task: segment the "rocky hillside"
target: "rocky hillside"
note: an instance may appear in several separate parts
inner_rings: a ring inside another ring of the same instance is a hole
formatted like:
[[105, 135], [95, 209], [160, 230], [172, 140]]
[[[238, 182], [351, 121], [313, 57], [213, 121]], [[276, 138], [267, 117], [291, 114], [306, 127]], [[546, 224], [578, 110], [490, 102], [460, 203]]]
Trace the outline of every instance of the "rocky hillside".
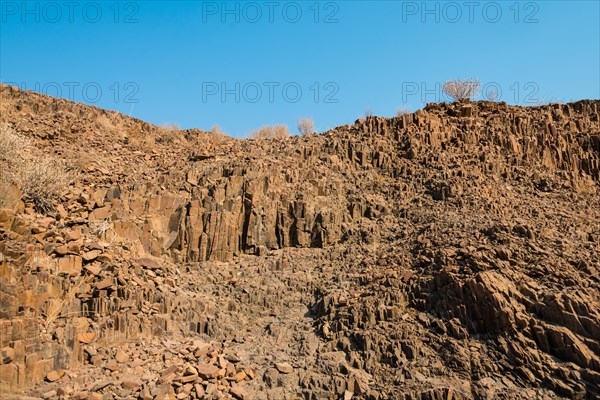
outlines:
[[42, 159], [53, 157], [69, 164], [74, 178], [44, 211], [5, 180], [0, 190], [22, 200], [0, 210], [0, 392], [3, 398], [88, 399], [465, 399], [598, 398], [600, 394], [600, 100], [526, 108], [491, 102], [436, 104], [397, 118], [370, 117], [319, 135], [271, 140], [237, 140], [197, 130], [176, 131], [162, 128], [109, 111], [4, 86], [0, 86], [0, 124], [32, 142], [31, 153]]

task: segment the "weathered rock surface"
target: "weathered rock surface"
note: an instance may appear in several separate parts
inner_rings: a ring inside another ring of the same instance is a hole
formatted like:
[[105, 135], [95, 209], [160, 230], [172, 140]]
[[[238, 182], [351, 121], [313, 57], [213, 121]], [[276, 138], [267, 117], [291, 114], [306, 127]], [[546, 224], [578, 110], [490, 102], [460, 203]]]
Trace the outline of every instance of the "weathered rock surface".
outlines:
[[1, 86], [0, 119], [33, 140], [40, 152], [54, 153], [79, 169], [77, 182], [64, 190], [53, 214], [39, 215], [27, 202], [0, 212], [0, 393], [4, 396], [28, 396], [38, 398], [168, 398], [305, 399], [590, 398], [600, 397], [600, 101], [526, 108], [491, 102], [433, 104], [415, 113], [392, 119], [373, 117], [318, 135], [280, 140], [235, 140], [192, 129], [168, 136], [158, 127], [112, 112]]

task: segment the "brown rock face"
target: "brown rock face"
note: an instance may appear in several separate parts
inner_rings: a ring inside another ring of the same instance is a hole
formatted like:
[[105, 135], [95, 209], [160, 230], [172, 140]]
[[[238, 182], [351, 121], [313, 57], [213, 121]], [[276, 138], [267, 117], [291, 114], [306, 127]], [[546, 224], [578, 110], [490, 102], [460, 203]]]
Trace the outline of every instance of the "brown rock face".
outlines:
[[588, 101], [527, 108], [491, 102], [432, 104], [414, 113], [391, 119], [370, 117], [319, 135], [276, 140], [239, 140], [217, 137], [198, 130], [173, 132], [112, 112], [0, 86], [0, 120], [34, 142], [33, 152], [57, 155], [78, 169], [76, 182], [63, 190], [50, 215], [39, 215], [28, 202], [0, 210], [0, 393], [23, 392], [37, 398], [234, 398], [241, 399], [324, 398], [379, 399], [504, 398], [597, 398], [600, 392], [600, 101]]

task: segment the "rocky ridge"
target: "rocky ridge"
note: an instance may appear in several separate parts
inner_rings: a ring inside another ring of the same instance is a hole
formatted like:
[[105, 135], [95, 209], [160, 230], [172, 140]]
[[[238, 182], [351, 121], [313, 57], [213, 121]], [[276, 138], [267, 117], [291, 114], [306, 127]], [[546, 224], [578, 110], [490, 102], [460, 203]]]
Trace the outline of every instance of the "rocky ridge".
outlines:
[[600, 201], [600, 101], [590, 101], [526, 108], [491, 102], [431, 104], [421, 111], [395, 118], [370, 117], [322, 134], [278, 140], [235, 140], [196, 130], [173, 132], [112, 112], [1, 86], [0, 120], [35, 141], [40, 154], [51, 152], [79, 169], [78, 181], [62, 193], [55, 212], [42, 216], [27, 203], [0, 211], [0, 349], [0, 392], [47, 398], [363, 398], [367, 399], [508, 398], [593, 398], [600, 395]]

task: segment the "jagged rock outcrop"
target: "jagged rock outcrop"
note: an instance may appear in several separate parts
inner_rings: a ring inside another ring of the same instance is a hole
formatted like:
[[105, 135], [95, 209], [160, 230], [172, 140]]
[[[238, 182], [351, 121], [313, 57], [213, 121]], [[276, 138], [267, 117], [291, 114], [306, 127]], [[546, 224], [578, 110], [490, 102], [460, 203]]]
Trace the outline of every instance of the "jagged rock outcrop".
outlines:
[[149, 398], [317, 398], [414, 399], [457, 398], [593, 398], [600, 395], [600, 207], [600, 102], [585, 100], [568, 104], [525, 108], [490, 102], [439, 104], [396, 118], [370, 117], [322, 134], [278, 140], [233, 140], [194, 130], [165, 134], [164, 129], [111, 112], [2, 86], [0, 92], [1, 121], [34, 141], [37, 151], [63, 158], [78, 170], [78, 180], [62, 192], [53, 212], [42, 216], [27, 202], [0, 211], [0, 387], [3, 393], [23, 391], [48, 398], [99, 398], [103, 396]]

